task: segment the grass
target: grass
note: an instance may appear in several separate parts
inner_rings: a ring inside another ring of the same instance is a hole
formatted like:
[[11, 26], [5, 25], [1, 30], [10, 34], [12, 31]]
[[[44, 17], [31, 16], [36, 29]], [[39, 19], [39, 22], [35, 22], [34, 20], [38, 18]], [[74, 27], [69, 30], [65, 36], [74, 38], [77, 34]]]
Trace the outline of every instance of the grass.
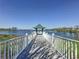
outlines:
[[16, 37], [15, 35], [4, 35], [0, 34], [0, 41], [3, 41]]

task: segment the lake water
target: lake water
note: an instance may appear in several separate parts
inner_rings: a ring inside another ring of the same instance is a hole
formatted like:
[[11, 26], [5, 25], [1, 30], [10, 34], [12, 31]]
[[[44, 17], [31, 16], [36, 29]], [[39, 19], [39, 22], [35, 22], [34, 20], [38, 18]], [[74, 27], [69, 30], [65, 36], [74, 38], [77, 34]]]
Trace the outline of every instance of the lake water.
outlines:
[[67, 33], [62, 32], [58, 32], [54, 34], [64, 37], [73, 39], [73, 37], [74, 39], [76, 34], [75, 33], [71, 33], [65, 32]]
[[[31, 34], [29, 33], [33, 32], [33, 30], [18, 30], [14, 31], [0, 31], [0, 34], [8, 34], [12, 35], [21, 36], [25, 35], [26, 33]], [[61, 32], [57, 32], [54, 34], [61, 36], [69, 38], [74, 38], [75, 34], [73, 33], [67, 33]], [[52, 33], [55, 33], [50, 31], [49, 31], [45, 31], [49, 34], [52, 35]]]
[[0, 31], [0, 34], [6, 34], [11, 35], [22, 36], [26, 34], [26, 33], [30, 34], [33, 30], [18, 30], [14, 31]]

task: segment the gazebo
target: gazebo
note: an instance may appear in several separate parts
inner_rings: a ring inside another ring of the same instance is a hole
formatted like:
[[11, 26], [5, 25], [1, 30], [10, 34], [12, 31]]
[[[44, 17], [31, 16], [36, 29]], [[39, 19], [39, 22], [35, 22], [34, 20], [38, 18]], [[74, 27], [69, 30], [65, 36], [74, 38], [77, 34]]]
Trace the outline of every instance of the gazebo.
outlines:
[[46, 27], [44, 27], [40, 24], [39, 24], [33, 28], [35, 29], [37, 35], [42, 35], [45, 28]]

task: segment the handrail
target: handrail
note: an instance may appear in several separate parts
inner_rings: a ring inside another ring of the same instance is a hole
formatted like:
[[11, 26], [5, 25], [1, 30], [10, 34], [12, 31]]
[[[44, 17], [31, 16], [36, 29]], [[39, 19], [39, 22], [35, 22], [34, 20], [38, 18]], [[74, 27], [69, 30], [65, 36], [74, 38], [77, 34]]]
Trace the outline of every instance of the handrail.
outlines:
[[69, 38], [64, 37], [56, 35], [55, 34], [54, 38], [55, 36], [64, 40], [67, 40], [75, 42], [79, 42], [78, 40]]
[[6, 43], [10, 41], [16, 40], [17, 38], [26, 37], [24, 36], [19, 36], [21, 37], [16, 37], [16, 39], [14, 38], [4, 41], [0, 41], [0, 43]]

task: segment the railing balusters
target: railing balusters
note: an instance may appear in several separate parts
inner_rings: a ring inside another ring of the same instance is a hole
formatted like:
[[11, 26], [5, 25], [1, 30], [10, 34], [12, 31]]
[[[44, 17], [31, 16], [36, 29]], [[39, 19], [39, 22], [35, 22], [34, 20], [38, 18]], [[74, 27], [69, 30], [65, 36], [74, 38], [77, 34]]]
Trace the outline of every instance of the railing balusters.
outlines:
[[67, 54], [67, 59], [68, 59], [68, 54], [69, 56], [68, 51], [68, 40], [67, 42], [67, 46], [66, 44], [67, 50], [66, 48]]
[[62, 49], [61, 47], [62, 51], [62, 55], [64, 58], [64, 40], [62, 40]]
[[66, 57], [66, 40], [65, 42], [65, 59]]
[[2, 55], [1, 52], [1, 42], [0, 45], [0, 59], [2, 59], [1, 56]]
[[8, 59], [10, 59], [10, 44], [8, 42]]
[[66, 52], [65, 50], [66, 54], [66, 59], [67, 57], [67, 40], [66, 43]]
[[[57, 49], [57, 51], [59, 51], [60, 53], [63, 54], [64, 57], [65, 57], [66, 59], [78, 59], [78, 55], [77, 54], [78, 54], [78, 50], [77, 50], [78, 49], [78, 43], [79, 43], [79, 41], [73, 39], [66, 38], [59, 36], [55, 35], [54, 38], [56, 40], [53, 42], [54, 46]], [[61, 45], [61, 47], [59, 47]], [[63, 50], [61, 51], [61, 50]], [[62, 51], [64, 51], [62, 52]], [[63, 45], [62, 45], [63, 44]]]
[[77, 43], [75, 41], [75, 59], [77, 59]]
[[71, 59], [75, 59], [73, 57], [73, 42], [71, 42]]
[[16, 42], [16, 51], [18, 55], [18, 39]]
[[15, 53], [15, 44], [14, 39], [12, 43], [13, 43], [12, 45], [13, 47], [12, 46], [13, 52], [13, 59], [14, 59]]
[[4, 59], [6, 59], [6, 43], [4, 43]]
[[13, 59], [12, 56], [12, 42], [9, 44], [11, 45], [10, 50], [11, 55], [11, 59]]
[[71, 42], [70, 40], [70, 53], [69, 51], [70, 55], [70, 57], [69, 55], [70, 59], [72, 59], [71, 56], [71, 51], [72, 53], [71, 47], [72, 49]]
[[71, 46], [70, 45], [70, 41], [67, 40], [68, 44], [66, 45], [68, 45], [67, 52], [68, 50], [67, 55], [68, 55], [67, 58], [70, 59], [70, 52]]
[[63, 40], [61, 40], [62, 42], [62, 49], [61, 47], [62, 54], [64, 52], [63, 45], [64, 45], [63, 42], [64, 44]]
[[75, 43], [73, 41], [73, 59], [75, 59]]

